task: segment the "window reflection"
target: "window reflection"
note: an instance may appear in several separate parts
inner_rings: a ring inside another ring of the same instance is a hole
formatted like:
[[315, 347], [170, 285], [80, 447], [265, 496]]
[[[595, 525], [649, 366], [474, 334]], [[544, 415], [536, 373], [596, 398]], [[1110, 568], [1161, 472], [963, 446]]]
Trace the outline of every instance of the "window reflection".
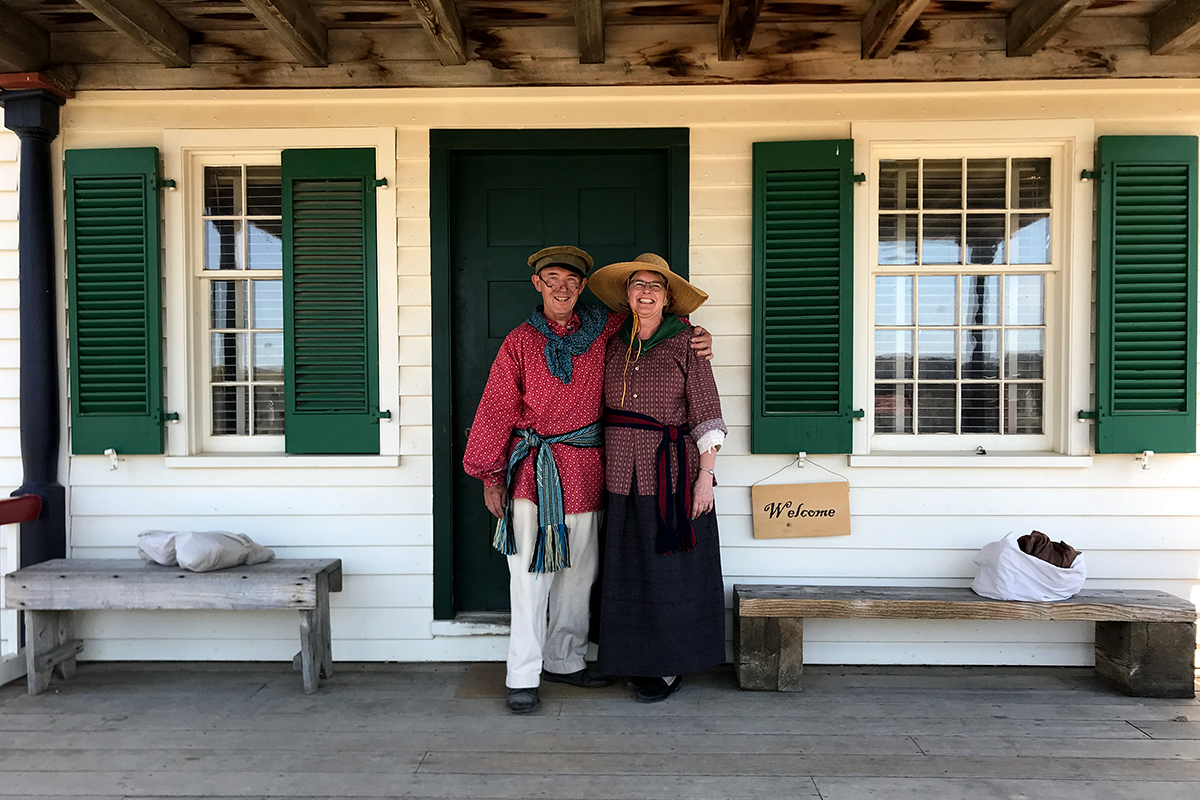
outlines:
[[918, 277], [917, 324], [923, 326], [943, 326], [956, 324], [956, 290], [957, 280], [956, 276], [940, 275]]
[[957, 264], [962, 262], [962, 228], [963, 218], [962, 214], [926, 214], [922, 220], [921, 263], [928, 264]]
[[913, 276], [876, 276], [875, 310], [875, 324], [880, 325], [911, 325], [913, 318]]
[[[1048, 265], [1051, 261], [1051, 158], [881, 159], [878, 165], [877, 273], [874, 277], [874, 432], [898, 434], [1027, 434], [1043, 432], [1045, 361], [1045, 275], [1011, 270], [1018, 265]], [[974, 265], [985, 274], [959, 272], [954, 265]], [[892, 274], [905, 266], [910, 274]]]
[[[281, 177], [279, 165], [204, 167], [203, 273], [219, 273], [221, 279], [207, 278], [209, 306], [211, 431], [214, 436], [282, 435], [283, 429], [284, 359], [282, 280], [278, 276], [282, 271]], [[236, 273], [254, 270], [262, 277], [251, 280]]]
[[949, 160], [935, 159], [925, 159], [922, 164], [923, 208], [928, 209], [963, 209], [962, 196], [962, 161], [958, 159]]
[[1006, 194], [1007, 164], [1004, 158], [993, 158], [989, 159], [967, 159], [967, 208], [1005, 208]]

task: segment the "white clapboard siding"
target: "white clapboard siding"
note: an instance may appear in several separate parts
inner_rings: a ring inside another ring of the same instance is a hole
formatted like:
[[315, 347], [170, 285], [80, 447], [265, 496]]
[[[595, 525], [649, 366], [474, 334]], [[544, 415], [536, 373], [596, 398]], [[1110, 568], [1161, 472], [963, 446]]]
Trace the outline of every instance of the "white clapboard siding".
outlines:
[[[1159, 588], [1200, 602], [1200, 457], [1157, 455], [1146, 472], [1129, 456], [1096, 457], [1075, 467], [849, 467], [846, 457], [814, 456], [814, 461], [851, 481], [852, 535], [817, 539], [754, 540], [749, 487], [757, 483], [832, 479], [816, 467], [788, 468], [789, 457], [749, 455], [752, 150], [753, 142], [850, 137], [854, 122], [1091, 119], [1098, 134], [1200, 134], [1200, 82], [1091, 81], [1066, 83], [643, 88], [395, 90], [347, 92], [338, 102], [338, 127], [394, 129], [395, 275], [379, 275], [394, 284], [395, 307], [380, 310], [397, 334], [395, 364], [380, 364], [400, 390], [393, 418], [400, 427], [399, 467], [344, 468], [333, 459], [291, 462], [189, 458], [129, 457], [114, 472], [104, 457], [70, 459], [70, 547], [76, 556], [129, 557], [141, 529], [224, 530], [246, 533], [286, 557], [342, 557], [346, 586], [331, 598], [334, 657], [341, 660], [504, 659], [505, 635], [449, 635], [433, 618], [432, 389], [429, 152], [430, 129], [685, 127], [689, 130], [689, 269], [713, 298], [692, 317], [714, 333], [714, 368], [730, 433], [717, 464], [726, 592], [737, 582], [968, 585], [974, 573], [973, 556], [981, 546], [1010, 532], [1042, 531], [1084, 549], [1094, 587]], [[1087, 664], [1092, 657], [1088, 624], [814, 620], [806, 625], [806, 661], [823, 662]], [[92, 92], [75, 98], [60, 141], [64, 147], [163, 146], [164, 130], [229, 131], [254, 128], [315, 129], [314, 104], [328, 98], [325, 92]], [[289, 659], [297, 647], [293, 613], [86, 612], [87, 659]], [[16, 222], [0, 218], [0, 467], [20, 479], [15, 455], [16, 343]], [[0, 138], [0, 211], [12, 205], [3, 193], [15, 185], [15, 138]]]
[[[19, 141], [16, 134], [0, 126], [0, 496], [6, 496], [20, 484], [22, 479], [19, 434], [19, 369], [18, 200], [18, 167]], [[17, 650], [17, 612], [4, 610], [0, 601], [0, 681], [23, 674]], [[18, 539], [19, 525], [0, 526], [0, 575], [19, 567]], [[0, 109], [0, 121], [4, 110]]]
[[[249, 639], [231, 639], [223, 636], [212, 640], [169, 639], [151, 635], [162, 627], [162, 622], [156, 622], [151, 630], [138, 632], [133, 639], [94, 639], [86, 641], [85, 650], [78, 656], [82, 660], [133, 660], [194, 661], [205, 660], [249, 661], [267, 660], [290, 661], [298, 650], [299, 637], [264, 642], [256, 637]], [[428, 634], [429, 626], [425, 626], [426, 635], [419, 639], [400, 639], [345, 640], [336, 630], [337, 622], [330, 620], [334, 630], [333, 655], [335, 661], [376, 662], [443, 661], [503, 661], [507, 650], [507, 636], [477, 636], [473, 637], [445, 636], [433, 637]]]
[[427, 547], [432, 544], [432, 517], [428, 515], [397, 516], [381, 514], [355, 515], [351, 526], [338, 519], [309, 515], [290, 516], [284, 514], [254, 517], [223, 516], [149, 516], [131, 517], [119, 513], [111, 516], [77, 517], [72, 533], [73, 548], [98, 548], [115, 541], [126, 547], [135, 547], [136, 535], [145, 530], [237, 530], [268, 546], [274, 546], [283, 541], [293, 547], [321, 547], [353, 533], [352, 547], [382, 547], [395, 546], [398, 528], [404, 528], [406, 546]]

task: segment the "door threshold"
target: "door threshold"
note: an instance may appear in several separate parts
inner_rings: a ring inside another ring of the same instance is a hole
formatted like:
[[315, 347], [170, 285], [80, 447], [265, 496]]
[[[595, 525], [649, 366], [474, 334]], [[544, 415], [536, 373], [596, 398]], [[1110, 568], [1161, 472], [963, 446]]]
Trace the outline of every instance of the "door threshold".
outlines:
[[488, 635], [508, 635], [510, 631], [510, 621], [511, 617], [509, 612], [466, 612], [457, 614], [452, 620], [433, 620], [431, 631], [433, 636], [465, 636]]

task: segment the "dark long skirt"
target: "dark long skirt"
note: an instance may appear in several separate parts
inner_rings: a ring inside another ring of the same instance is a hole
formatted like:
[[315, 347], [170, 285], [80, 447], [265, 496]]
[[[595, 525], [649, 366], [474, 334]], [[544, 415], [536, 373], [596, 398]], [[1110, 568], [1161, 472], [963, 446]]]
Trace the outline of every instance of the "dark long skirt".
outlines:
[[724, 593], [715, 509], [694, 520], [697, 546], [693, 551], [662, 555], [655, 550], [658, 523], [655, 497], [624, 496], [609, 493], [605, 525], [600, 612], [598, 667], [606, 674], [632, 676], [667, 676], [684, 674], [725, 662], [725, 620]]

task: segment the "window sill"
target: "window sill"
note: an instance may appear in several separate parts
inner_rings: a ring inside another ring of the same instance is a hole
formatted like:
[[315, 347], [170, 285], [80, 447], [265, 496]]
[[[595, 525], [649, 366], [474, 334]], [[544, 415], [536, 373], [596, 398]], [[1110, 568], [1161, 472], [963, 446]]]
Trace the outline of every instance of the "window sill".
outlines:
[[362, 455], [295, 455], [273, 454], [208, 454], [187, 456], [169, 456], [165, 458], [165, 466], [169, 468], [200, 469], [276, 468], [394, 468], [399, 466], [400, 456]]
[[446, 620], [433, 620], [431, 632], [434, 636], [510, 635], [510, 616], [506, 611], [497, 613], [479, 613], [459, 614], [454, 619]]
[[1002, 452], [985, 455], [971, 453], [892, 452], [885, 454], [849, 455], [850, 467], [897, 467], [990, 468], [1086, 468], [1093, 465], [1092, 456], [1071, 456], [1054, 453]]

